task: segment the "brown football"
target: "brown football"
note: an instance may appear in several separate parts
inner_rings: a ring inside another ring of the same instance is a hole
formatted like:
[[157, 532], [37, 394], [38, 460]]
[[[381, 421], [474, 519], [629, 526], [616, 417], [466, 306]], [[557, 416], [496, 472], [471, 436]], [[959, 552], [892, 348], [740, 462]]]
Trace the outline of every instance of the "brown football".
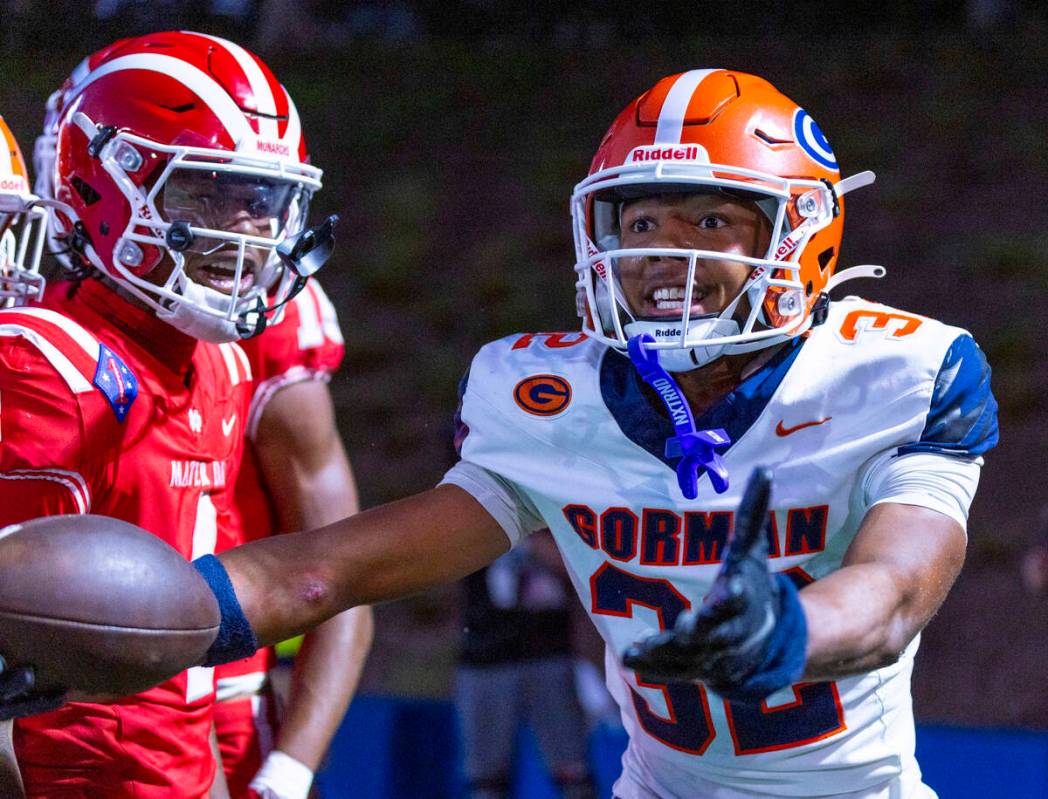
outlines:
[[70, 689], [77, 695], [127, 695], [140, 692], [171, 677], [202, 659], [218, 630], [220, 611], [211, 590], [189, 562], [170, 546], [133, 524], [97, 515], [68, 515], [41, 518], [0, 529], [0, 653], [10, 665], [30, 664], [36, 668], [36, 684], [41, 690]]

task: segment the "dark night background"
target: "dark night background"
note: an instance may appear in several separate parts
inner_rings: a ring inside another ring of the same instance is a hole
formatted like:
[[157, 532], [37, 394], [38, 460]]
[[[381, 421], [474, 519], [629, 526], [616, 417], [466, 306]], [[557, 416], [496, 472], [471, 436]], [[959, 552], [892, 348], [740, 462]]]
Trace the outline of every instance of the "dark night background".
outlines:
[[[569, 199], [608, 124], [623, 106], [662, 76], [690, 68], [721, 66], [759, 73], [811, 112], [829, 138], [845, 175], [872, 168], [878, 183], [849, 196], [842, 266], [874, 262], [888, 267], [887, 279], [850, 284], [850, 291], [969, 328], [989, 355], [1000, 412], [1002, 444], [989, 455], [969, 525], [969, 557], [962, 577], [924, 637], [914, 677], [919, 721], [1048, 728], [1048, 599], [1024, 591], [1018, 563], [1044, 527], [1048, 369], [1043, 334], [1048, 318], [1048, 99], [1048, 16], [1037, 4], [1016, 2], [693, 3], [416, 2], [53, 2], [0, 0], [0, 109], [28, 156], [42, 121], [44, 101], [82, 57], [110, 40], [155, 29], [185, 27], [227, 36], [259, 53], [287, 86], [299, 108], [314, 162], [326, 171], [314, 213], [340, 213], [339, 251], [321, 279], [339, 311], [348, 347], [344, 368], [332, 384], [342, 429], [367, 506], [432, 486], [450, 463], [449, 435], [458, 379], [480, 343], [512, 332], [575, 329]], [[366, 690], [446, 696], [459, 633], [454, 588], [379, 609], [376, 649], [364, 680]]]

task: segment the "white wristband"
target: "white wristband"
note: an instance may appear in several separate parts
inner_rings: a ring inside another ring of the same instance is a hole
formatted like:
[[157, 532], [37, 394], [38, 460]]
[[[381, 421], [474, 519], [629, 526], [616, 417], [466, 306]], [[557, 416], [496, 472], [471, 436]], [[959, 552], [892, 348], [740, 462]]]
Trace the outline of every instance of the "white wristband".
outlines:
[[274, 750], [267, 757], [261, 768], [250, 784], [250, 788], [256, 792], [263, 799], [307, 799], [314, 776], [314, 772], [296, 759], [278, 750]]

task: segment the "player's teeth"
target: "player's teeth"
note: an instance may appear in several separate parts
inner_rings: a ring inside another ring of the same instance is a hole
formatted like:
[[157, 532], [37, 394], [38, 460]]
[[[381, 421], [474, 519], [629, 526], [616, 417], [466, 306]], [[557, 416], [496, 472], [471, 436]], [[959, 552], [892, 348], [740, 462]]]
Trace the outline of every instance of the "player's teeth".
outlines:
[[657, 310], [682, 310], [684, 306], [683, 301], [677, 300], [660, 300], [655, 303]]

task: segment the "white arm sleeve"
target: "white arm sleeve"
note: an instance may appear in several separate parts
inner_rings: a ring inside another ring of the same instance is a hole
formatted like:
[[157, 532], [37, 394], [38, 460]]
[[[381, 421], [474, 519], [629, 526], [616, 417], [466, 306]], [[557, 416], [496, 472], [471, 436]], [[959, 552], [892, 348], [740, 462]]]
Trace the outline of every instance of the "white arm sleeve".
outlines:
[[893, 451], [874, 458], [867, 464], [863, 478], [863, 489], [867, 510], [877, 504], [888, 502], [925, 507], [947, 515], [966, 529], [968, 512], [978, 484], [982, 458], [966, 459], [932, 453], [918, 453], [896, 456]]
[[527, 498], [509, 482], [477, 464], [462, 460], [455, 464], [445, 475], [440, 484], [453, 484], [468, 492], [485, 508], [500, 525], [514, 547], [530, 533], [546, 526], [537, 511]]

